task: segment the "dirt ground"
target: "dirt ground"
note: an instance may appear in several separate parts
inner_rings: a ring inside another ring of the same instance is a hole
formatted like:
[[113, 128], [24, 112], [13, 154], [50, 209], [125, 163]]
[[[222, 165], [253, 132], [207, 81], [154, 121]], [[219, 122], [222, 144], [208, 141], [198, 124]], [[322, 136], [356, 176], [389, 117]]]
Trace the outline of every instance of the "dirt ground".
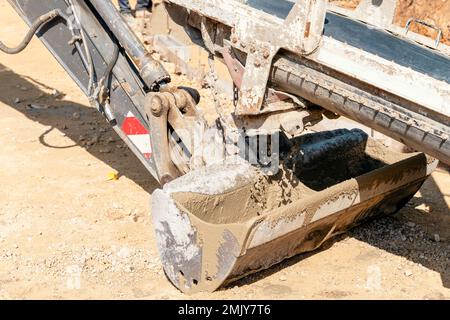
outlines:
[[[362, 226], [326, 244], [326, 250], [296, 257], [212, 294], [203, 293], [188, 297], [177, 291], [165, 277], [159, 261], [149, 213], [149, 196], [158, 184], [124, 145], [97, 112], [90, 107], [86, 98], [37, 39], [23, 53], [13, 56], [0, 55], [0, 260], [0, 299], [95, 299], [177, 299], [181, 298], [236, 299], [450, 299], [450, 174], [442, 168], [435, 172], [409, 204], [397, 215]], [[11, 46], [28, 29], [5, 1], [0, 0], [0, 39]], [[118, 171], [120, 180], [108, 181], [107, 175]]]
[[[442, 42], [450, 46], [450, 0], [399, 0], [398, 3], [396, 12], [395, 23], [403, 28], [409, 19], [413, 17], [427, 22], [441, 29], [443, 33]], [[429, 28], [418, 25], [411, 25], [411, 31], [417, 32], [432, 37], [437, 37], [437, 32]], [[351, 9], [355, 8], [360, 2], [362, 0], [329, 0], [339, 6]]]

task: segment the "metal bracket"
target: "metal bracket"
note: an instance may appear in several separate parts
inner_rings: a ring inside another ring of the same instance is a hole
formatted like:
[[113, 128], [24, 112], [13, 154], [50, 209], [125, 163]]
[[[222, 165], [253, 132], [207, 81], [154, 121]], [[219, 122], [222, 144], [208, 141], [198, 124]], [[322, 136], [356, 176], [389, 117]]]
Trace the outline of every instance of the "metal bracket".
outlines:
[[191, 152], [192, 137], [189, 135], [193, 126], [193, 122], [201, 117], [195, 106], [198, 102], [193, 92], [188, 88], [181, 88], [167, 87], [164, 92], [152, 93], [147, 94], [146, 98], [145, 107], [146, 117], [152, 130], [150, 132], [150, 138], [152, 147], [155, 151], [154, 156], [156, 171], [159, 181], [163, 185], [169, 182], [185, 173], [181, 168], [184, 168], [178, 160], [175, 164], [171, 157], [171, 143], [168, 131], [170, 124], [189, 151]]
[[392, 25], [394, 18], [396, 10], [397, 4], [397, 0], [362, 0], [351, 16], [357, 19], [368, 23], [381, 28], [388, 28]]
[[[261, 113], [262, 106], [265, 98], [268, 80], [272, 66], [272, 62], [274, 57], [281, 48], [300, 55], [308, 55], [312, 53], [320, 46], [325, 20], [327, 1], [323, 0], [298, 0], [285, 20], [253, 8], [237, 0], [211, 0], [207, 1], [201, 0], [166, 0], [179, 5], [202, 16], [231, 27], [231, 45], [248, 55], [241, 86], [238, 104], [235, 113], [241, 115], [253, 115]], [[203, 34], [207, 36], [208, 32], [204, 25]], [[212, 45], [207, 42], [208, 47]]]

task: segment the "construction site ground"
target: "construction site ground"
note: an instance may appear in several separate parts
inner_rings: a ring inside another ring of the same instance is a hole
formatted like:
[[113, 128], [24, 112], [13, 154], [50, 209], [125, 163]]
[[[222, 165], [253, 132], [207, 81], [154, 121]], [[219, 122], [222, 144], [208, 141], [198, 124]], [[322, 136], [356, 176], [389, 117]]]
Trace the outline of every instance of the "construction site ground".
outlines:
[[[38, 40], [34, 38], [29, 47], [17, 56], [0, 55], [0, 299], [209, 299], [450, 299], [450, 175], [447, 167], [441, 166], [425, 184], [419, 193], [397, 215], [372, 222], [330, 241], [319, 251], [290, 259], [273, 268], [248, 277], [216, 292], [185, 296], [172, 286], [166, 278], [159, 260], [150, 214], [150, 194], [159, 186], [99, 114], [92, 108], [80, 90]], [[10, 45], [15, 44], [28, 29], [5, 0], [0, 0], [0, 39]], [[119, 180], [109, 180], [111, 173], [118, 173]], [[202, 104], [213, 103], [206, 98]]]

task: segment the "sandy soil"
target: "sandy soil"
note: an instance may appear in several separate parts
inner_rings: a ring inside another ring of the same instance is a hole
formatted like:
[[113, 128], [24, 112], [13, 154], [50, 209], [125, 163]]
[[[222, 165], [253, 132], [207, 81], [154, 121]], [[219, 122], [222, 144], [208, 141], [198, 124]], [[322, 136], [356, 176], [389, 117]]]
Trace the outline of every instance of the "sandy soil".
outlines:
[[[89, 298], [170, 299], [184, 298], [243, 299], [280, 298], [293, 299], [339, 299], [343, 298], [394, 299], [450, 299], [450, 209], [450, 174], [442, 169], [434, 173], [422, 189], [399, 214], [358, 228], [326, 245], [326, 250], [293, 258], [276, 267], [247, 278], [218, 292], [187, 297], [178, 292], [166, 279], [160, 265], [149, 214], [149, 195], [158, 185], [104, 121], [88, 104], [81, 92], [38, 40], [34, 39], [28, 49], [16, 56], [0, 55], [0, 222], [0, 299], [65, 298], [83, 299]], [[4, 0], [0, 0], [0, 39], [11, 45], [28, 29]], [[119, 181], [107, 181], [107, 174], [114, 171], [120, 174]]]

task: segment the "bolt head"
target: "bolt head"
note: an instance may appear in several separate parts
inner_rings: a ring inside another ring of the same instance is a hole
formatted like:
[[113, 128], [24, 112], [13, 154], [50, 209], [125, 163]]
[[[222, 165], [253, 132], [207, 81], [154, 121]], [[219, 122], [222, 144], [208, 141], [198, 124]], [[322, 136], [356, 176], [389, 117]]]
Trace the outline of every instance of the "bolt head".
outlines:
[[160, 115], [162, 111], [162, 107], [160, 103], [153, 103], [151, 107], [151, 111], [154, 116], [158, 116]]

